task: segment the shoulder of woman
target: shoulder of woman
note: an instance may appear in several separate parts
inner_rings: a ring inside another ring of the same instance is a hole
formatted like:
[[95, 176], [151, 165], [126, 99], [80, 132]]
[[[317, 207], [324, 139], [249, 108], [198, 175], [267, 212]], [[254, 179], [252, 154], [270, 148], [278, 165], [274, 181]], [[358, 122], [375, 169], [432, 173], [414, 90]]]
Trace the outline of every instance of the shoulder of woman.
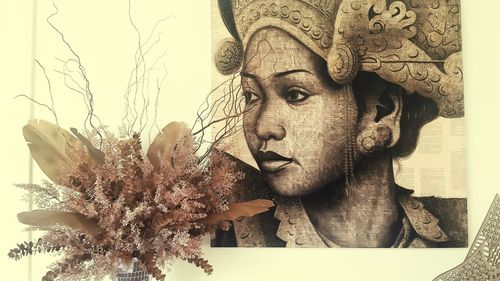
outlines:
[[467, 228], [468, 224], [467, 219], [467, 198], [441, 198], [432, 196], [430, 197], [419, 197], [418, 200], [422, 202], [426, 208], [428, 210], [437, 217], [439, 218], [439, 224], [446, 233], [454, 240], [458, 242], [463, 246], [467, 246]]
[[[439, 231], [443, 232], [442, 237], [438, 239], [442, 247], [466, 247], [468, 243], [467, 220], [467, 202], [465, 198], [443, 198], [431, 196], [429, 197], [419, 197], [407, 196], [407, 199], [403, 200], [403, 207], [416, 231], [422, 236], [434, 239]], [[435, 227], [430, 231], [418, 231], [423, 229], [430, 230], [433, 223]], [[405, 209], [404, 204], [406, 204], [410, 207]], [[442, 238], [446, 237], [447, 239]]]

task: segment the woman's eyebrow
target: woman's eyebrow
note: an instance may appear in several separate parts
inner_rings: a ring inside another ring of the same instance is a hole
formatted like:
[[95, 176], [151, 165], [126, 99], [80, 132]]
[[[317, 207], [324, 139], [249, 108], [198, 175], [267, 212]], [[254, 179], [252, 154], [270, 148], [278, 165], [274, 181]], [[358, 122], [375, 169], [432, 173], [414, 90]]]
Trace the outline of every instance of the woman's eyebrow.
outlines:
[[241, 70], [240, 75], [243, 77], [255, 79], [257, 78], [257, 76], [251, 73], [246, 72], [242, 71]]
[[[278, 78], [281, 77], [294, 73], [301, 72], [309, 73], [310, 74], [314, 74], [310, 71], [305, 69], [291, 69], [293, 70], [288, 70], [275, 73], [273, 76]], [[251, 78], [253, 79], [257, 79], [257, 76], [254, 74], [242, 71], [241, 70], [240, 75], [243, 77]]]
[[301, 72], [305, 72], [310, 74], [314, 74], [310, 71], [305, 69], [294, 69], [290, 70], [279, 72], [275, 74], [274, 73], [274, 77], [281, 77], [294, 73]]

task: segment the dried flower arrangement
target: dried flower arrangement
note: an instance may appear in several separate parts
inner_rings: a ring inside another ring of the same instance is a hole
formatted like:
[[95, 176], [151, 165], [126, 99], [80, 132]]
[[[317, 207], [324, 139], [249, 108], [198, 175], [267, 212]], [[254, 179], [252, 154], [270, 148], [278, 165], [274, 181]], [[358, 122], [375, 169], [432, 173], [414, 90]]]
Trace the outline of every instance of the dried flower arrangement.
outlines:
[[209, 275], [213, 269], [203, 257], [200, 248], [204, 235], [213, 235], [216, 229], [229, 227], [227, 221], [242, 216], [251, 216], [267, 210], [272, 206], [272, 201], [260, 200], [231, 204], [231, 187], [244, 176], [235, 170], [235, 164], [221, 152], [212, 149], [204, 162], [195, 155], [195, 144], [188, 128], [181, 123], [171, 123], [161, 130], [149, 147], [147, 153], [143, 152], [139, 134], [128, 137], [117, 137], [105, 129], [101, 129], [102, 138], [95, 133], [84, 136], [75, 129], [67, 131], [54, 124], [41, 120], [31, 120], [22, 130], [34, 159], [51, 181], [45, 181], [41, 184], [25, 184], [20, 187], [32, 192], [34, 200], [40, 209], [18, 214], [19, 222], [47, 231], [37, 242], [23, 242], [9, 252], [9, 257], [16, 259], [37, 253], [56, 252], [62, 255], [62, 260], [53, 264], [42, 280], [81, 280], [89, 278], [98, 279], [115, 272], [120, 263], [131, 263], [133, 259], [138, 260], [149, 274], [158, 280], [164, 280], [165, 276], [161, 269], [175, 259], [185, 260], [201, 268]]

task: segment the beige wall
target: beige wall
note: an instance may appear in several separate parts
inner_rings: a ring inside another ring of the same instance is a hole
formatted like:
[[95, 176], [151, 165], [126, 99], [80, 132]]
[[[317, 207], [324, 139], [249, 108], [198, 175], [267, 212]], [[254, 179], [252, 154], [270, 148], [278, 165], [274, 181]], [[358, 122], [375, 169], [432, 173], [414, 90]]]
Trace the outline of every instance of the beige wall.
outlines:
[[[372, 280], [428, 280], [463, 261], [467, 249], [384, 250], [340, 249], [312, 249], [308, 250], [274, 249], [206, 249], [206, 256], [215, 267], [215, 273], [208, 278], [199, 270], [181, 262], [174, 264], [169, 280]], [[497, 54], [500, 41], [497, 28], [497, 12], [500, 4], [492, 0], [473, 1], [463, 0], [463, 45], [466, 107], [467, 179], [470, 221], [470, 238], [474, 237], [495, 192], [499, 192], [497, 162], [500, 157], [498, 123], [498, 107], [500, 100], [496, 71], [500, 59]], [[20, 200], [22, 194], [13, 187], [12, 183], [22, 183], [28, 180], [28, 154], [20, 129], [29, 117], [29, 105], [25, 100], [12, 98], [19, 94], [30, 94], [32, 43], [32, 4], [27, 1], [13, 1], [1, 0], [0, 15], [1, 50], [0, 55], [0, 87], [2, 127], [2, 171], [1, 175], [3, 232], [0, 244], [0, 275], [3, 280], [28, 280], [27, 261], [16, 262], [7, 260], [6, 255], [9, 248], [28, 237], [14, 215], [28, 207]], [[169, 73], [161, 94], [159, 125], [175, 120], [191, 121], [198, 105], [211, 87], [211, 45], [209, 1], [132, 1], [138, 24], [146, 33], [155, 21], [167, 15], [175, 15], [165, 25], [165, 36], [162, 41], [167, 52], [164, 61]], [[59, 24], [78, 50], [93, 84], [98, 114], [105, 123], [116, 129], [123, 113], [122, 96], [133, 61], [131, 57], [134, 50], [135, 35], [126, 18], [126, 1], [87, 1], [70, 2], [56, 1], [61, 7], [61, 15], [55, 22]], [[55, 34], [48, 29], [44, 19], [51, 11], [49, 1], [38, 1], [38, 20], [36, 55], [51, 70], [56, 65], [53, 55], [68, 55]], [[79, 101], [61, 87], [56, 86], [55, 104], [63, 127], [81, 126], [82, 113]], [[47, 87], [38, 68], [35, 72], [36, 97], [47, 102]], [[51, 258], [37, 257], [33, 259], [33, 280], [39, 280]], [[35, 108], [35, 117], [48, 119], [52, 117], [40, 108]], [[40, 173], [35, 170], [35, 181], [41, 177]]]

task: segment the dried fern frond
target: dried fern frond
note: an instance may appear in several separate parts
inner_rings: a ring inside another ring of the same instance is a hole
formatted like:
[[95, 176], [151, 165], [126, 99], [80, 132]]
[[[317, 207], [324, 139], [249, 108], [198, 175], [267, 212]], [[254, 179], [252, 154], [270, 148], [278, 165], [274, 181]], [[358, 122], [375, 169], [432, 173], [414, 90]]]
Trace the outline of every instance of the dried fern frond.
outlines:
[[192, 264], [204, 270], [205, 273], [209, 275], [212, 273], [213, 273], [213, 267], [209, 264], [207, 260], [200, 257], [198, 256], [194, 256], [196, 257], [188, 258], [187, 261]]
[[[41, 184], [16, 184], [15, 186], [19, 188], [23, 189], [29, 192], [33, 201], [34, 205], [35, 205], [42, 209], [50, 209], [48, 210], [56, 209], [63, 203], [63, 199], [61, 197], [61, 193], [58, 187], [54, 184], [50, 182], [43, 180]], [[28, 200], [28, 197], [26, 196], [25, 200]]]
[[8, 257], [17, 260], [21, 259], [23, 257], [40, 253], [45, 253], [58, 252], [66, 247], [62, 245], [48, 245], [44, 243], [42, 239], [40, 239], [36, 242], [28, 241], [24, 241], [18, 244], [16, 248], [11, 249], [8, 254]]

